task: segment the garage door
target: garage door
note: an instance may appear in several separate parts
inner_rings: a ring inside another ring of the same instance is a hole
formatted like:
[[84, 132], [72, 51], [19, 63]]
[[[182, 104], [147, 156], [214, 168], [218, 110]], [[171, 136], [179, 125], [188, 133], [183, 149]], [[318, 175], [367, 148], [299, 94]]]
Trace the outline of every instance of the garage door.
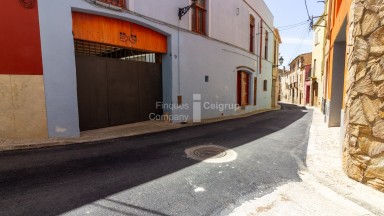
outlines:
[[81, 131], [127, 124], [149, 120], [150, 113], [162, 114], [162, 109], [157, 107], [157, 104], [162, 102], [162, 77], [161, 54], [151, 53], [144, 53], [111, 46], [83, 41], [75, 41], [77, 78], [77, 87], [80, 124]]

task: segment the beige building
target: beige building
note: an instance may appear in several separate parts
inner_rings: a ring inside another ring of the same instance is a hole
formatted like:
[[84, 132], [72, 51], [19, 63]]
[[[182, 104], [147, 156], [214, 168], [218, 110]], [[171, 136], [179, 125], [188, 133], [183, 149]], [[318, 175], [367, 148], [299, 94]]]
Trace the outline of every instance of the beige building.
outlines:
[[289, 99], [290, 97], [290, 71], [285, 69], [285, 66], [283, 69], [279, 69], [279, 101], [282, 102], [286, 103], [290, 103]]
[[310, 105], [318, 108], [322, 107], [324, 99], [324, 84], [325, 80], [324, 69], [323, 64], [324, 66], [324, 60], [326, 37], [326, 11], [317, 21], [313, 26], [314, 35], [313, 39], [312, 60], [312, 64], [310, 90]]
[[278, 106], [280, 86], [279, 77], [279, 70], [278, 66], [280, 66], [283, 62], [284, 59], [281, 57], [279, 57], [279, 46], [282, 42], [278, 29], [274, 29], [274, 50], [275, 48], [274, 55], [275, 53], [273, 63], [274, 63], [272, 73], [272, 91], [271, 95], [272, 99], [272, 106], [270, 107], [274, 108]]
[[[310, 100], [310, 84], [309, 86], [310, 81], [311, 69], [312, 53], [306, 53], [297, 56], [289, 65], [290, 67], [290, 71], [282, 76], [281, 84], [283, 87], [282, 93], [284, 94], [281, 101], [299, 105], [304, 105], [309, 104]], [[289, 90], [289, 93], [286, 92]], [[286, 88], [288, 85], [288, 89]]]

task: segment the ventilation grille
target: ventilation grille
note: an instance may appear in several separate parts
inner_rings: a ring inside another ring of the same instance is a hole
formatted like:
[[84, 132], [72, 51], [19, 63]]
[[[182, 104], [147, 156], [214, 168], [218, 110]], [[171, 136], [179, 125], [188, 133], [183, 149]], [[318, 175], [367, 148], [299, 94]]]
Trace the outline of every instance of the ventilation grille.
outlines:
[[75, 53], [82, 55], [102, 57], [105, 58], [109, 58], [125, 60], [145, 62], [150, 63], [161, 63], [162, 54], [155, 53], [145, 52], [119, 47], [98, 43], [80, 40], [75, 40]]

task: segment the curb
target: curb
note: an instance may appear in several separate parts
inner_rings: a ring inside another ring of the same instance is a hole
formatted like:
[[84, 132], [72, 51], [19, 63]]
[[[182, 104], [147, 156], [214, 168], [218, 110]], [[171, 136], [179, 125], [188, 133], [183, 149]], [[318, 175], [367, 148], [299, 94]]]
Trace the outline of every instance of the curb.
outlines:
[[129, 137], [147, 134], [168, 131], [182, 128], [187, 127], [196, 126], [213, 123], [229, 120], [243, 118], [258, 114], [280, 110], [281, 108], [279, 105], [277, 108], [273, 108], [268, 110], [258, 110], [240, 114], [239, 115], [235, 115], [216, 118], [206, 119], [199, 123], [188, 123], [183, 125], [181, 124], [172, 124], [172, 127], [164, 128], [157, 127], [153, 130], [134, 132], [129, 134], [107, 135], [98, 137], [92, 136], [84, 138], [85, 137], [73, 138], [67, 138], [59, 139], [61, 138], [47, 139], [38, 139], [31, 141], [26, 141], [20, 140], [19, 142], [16, 140], [10, 140], [10, 143], [7, 144], [7, 140], [0, 139], [0, 152], [4, 152], [20, 150], [37, 149], [64, 146], [78, 144], [85, 144], [93, 142], [104, 141], [109, 140]]

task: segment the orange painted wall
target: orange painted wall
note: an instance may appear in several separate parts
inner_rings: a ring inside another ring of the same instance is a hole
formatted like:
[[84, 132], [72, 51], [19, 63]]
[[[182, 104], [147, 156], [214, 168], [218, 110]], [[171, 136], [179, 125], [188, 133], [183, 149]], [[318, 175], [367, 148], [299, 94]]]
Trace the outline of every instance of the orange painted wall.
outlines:
[[330, 42], [329, 59], [329, 63], [327, 79], [327, 99], [330, 100], [331, 98], [332, 89], [331, 87], [333, 70], [332, 72], [333, 58], [333, 50], [334, 44], [338, 34], [341, 30], [343, 31], [345, 30], [341, 29], [344, 21], [347, 17], [352, 3], [352, 0], [338, 0], [336, 5], [331, 2], [330, 12], [331, 16], [330, 25], [328, 30], [330, 31]]
[[18, 0], [2, 0], [0, 3], [0, 29], [2, 30], [0, 36], [0, 74], [40, 75], [44, 74], [43, 73], [41, 47], [38, 14], [37, 4], [31, 9], [24, 8], [19, 2]]
[[[76, 12], [72, 12], [73, 20], [73, 28], [74, 38], [77, 39], [113, 45], [130, 48], [143, 51], [149, 51], [159, 53], [167, 53], [167, 37], [150, 29], [133, 23], [112, 18], [95, 15]], [[132, 43], [128, 40], [123, 42], [120, 38], [120, 34], [121, 32], [126, 34], [129, 38], [131, 34], [136, 35], [137, 39], [137, 43]]]

